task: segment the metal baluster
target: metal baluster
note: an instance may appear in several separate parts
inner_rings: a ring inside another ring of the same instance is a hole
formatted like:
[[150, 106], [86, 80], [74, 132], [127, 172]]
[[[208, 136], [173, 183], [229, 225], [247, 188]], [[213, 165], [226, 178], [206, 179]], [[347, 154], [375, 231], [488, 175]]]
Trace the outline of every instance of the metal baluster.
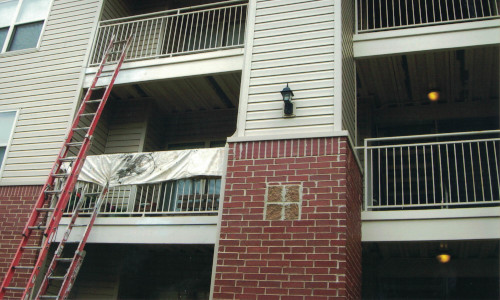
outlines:
[[497, 143], [493, 142], [494, 155], [495, 159], [495, 163], [497, 178], [497, 186], [499, 194], [499, 198], [497, 199], [500, 199], [500, 180], [499, 163], [497, 153]]
[[417, 191], [417, 203], [420, 204], [421, 204], [420, 199], [420, 185], [419, 170], [420, 164], [419, 166], [418, 151], [418, 146], [415, 146], [415, 151], [416, 163], [417, 181], [416, 180], [417, 186], [416, 185]]
[[471, 167], [473, 183], [474, 201], [475, 202], [477, 202], [476, 191], [475, 179], [474, 164], [474, 160], [472, 148], [472, 144], [473, 143], [469, 142], [470, 154], [471, 163]]
[[477, 143], [478, 153], [478, 160], [479, 168], [481, 183], [482, 196], [482, 201], [486, 200], [485, 199], [484, 186], [483, 176], [482, 165], [481, 152], [480, 148], [479, 143]]
[[[489, 152], [488, 143], [487, 141], [484, 142], [485, 146], [486, 158], [486, 163], [488, 168], [489, 182], [490, 190], [491, 200], [493, 200], [493, 185], [491, 180], [492, 180], [490, 164]], [[484, 200], [486, 200], [485, 198]]]
[[428, 204], [428, 184], [427, 171], [427, 167], [426, 162], [427, 158], [426, 154], [425, 145], [421, 147], [423, 147], [423, 152], [424, 170], [424, 174], [425, 192], [425, 204]]
[[464, 182], [465, 186], [466, 202], [467, 203], [469, 202], [468, 195], [467, 177], [466, 164], [465, 160], [465, 156], [464, 143], [461, 143], [462, 153], [462, 157], [464, 169]]

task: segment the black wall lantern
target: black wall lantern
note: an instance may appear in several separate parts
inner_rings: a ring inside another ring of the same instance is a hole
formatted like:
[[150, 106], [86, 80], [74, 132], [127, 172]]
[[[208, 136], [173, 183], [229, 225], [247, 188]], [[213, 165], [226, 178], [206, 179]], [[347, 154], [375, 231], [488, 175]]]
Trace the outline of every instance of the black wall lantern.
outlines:
[[293, 92], [289, 87], [287, 82], [287, 85], [281, 92], [283, 98], [284, 104], [284, 115], [288, 117], [294, 116], [293, 113], [293, 105], [291, 101], [293, 96], [294, 96]]

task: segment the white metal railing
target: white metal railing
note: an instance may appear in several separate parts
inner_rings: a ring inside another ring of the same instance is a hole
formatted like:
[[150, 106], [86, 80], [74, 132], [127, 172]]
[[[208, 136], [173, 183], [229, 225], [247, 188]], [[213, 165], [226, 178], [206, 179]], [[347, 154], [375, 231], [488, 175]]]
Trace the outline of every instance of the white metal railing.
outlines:
[[365, 192], [364, 210], [431, 208], [446, 208], [462, 206], [496, 205], [500, 204], [500, 177], [499, 173], [500, 151], [500, 130], [489, 131], [428, 135], [366, 139], [364, 144]]
[[[219, 207], [220, 189], [221, 181], [220, 177], [199, 177], [151, 184], [137, 185], [126, 185], [109, 188], [99, 212], [99, 216], [146, 216], [195, 213], [198, 214], [216, 213]], [[97, 193], [101, 192], [103, 187], [97, 184], [82, 182], [78, 182], [66, 208], [64, 213], [68, 214], [72, 212], [82, 191], [86, 189], [86, 193]], [[93, 208], [98, 196], [87, 196], [83, 206], [83, 213], [88, 212]]]
[[247, 4], [240, 0], [228, 1], [161, 12], [103, 21], [100, 22], [94, 43], [90, 65], [98, 64], [101, 60], [107, 44], [113, 35], [118, 40], [124, 39], [133, 34], [133, 38], [125, 60], [135, 60], [162, 57], [238, 47], [243, 47], [247, 10]]
[[500, 5], [498, 0], [357, 0], [357, 15], [357, 33], [413, 27], [427, 25], [432, 25], [455, 22], [459, 22], [481, 20], [500, 17], [499, 9]]

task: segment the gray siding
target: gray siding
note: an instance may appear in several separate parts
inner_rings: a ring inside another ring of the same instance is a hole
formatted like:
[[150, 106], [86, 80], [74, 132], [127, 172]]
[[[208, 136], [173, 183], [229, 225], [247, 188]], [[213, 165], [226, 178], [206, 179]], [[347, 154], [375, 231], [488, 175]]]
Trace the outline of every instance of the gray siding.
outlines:
[[100, 20], [108, 20], [117, 18], [126, 17], [131, 15], [129, 6], [130, 6], [127, 0], [105, 0], [103, 6]]
[[[258, 136], [290, 133], [325, 132], [332, 132], [334, 116], [333, 84], [334, 72], [334, 1], [330, 0], [257, 0], [248, 95], [247, 111], [244, 134], [248, 136]], [[295, 118], [283, 118], [283, 103], [279, 92], [285, 87], [287, 82], [294, 93]]]
[[75, 1], [71, 0], [54, 0], [42, 39], [40, 48], [36, 51], [23, 51], [4, 54], [0, 56], [0, 110], [20, 109], [19, 119], [13, 135], [13, 140], [6, 161], [0, 184], [7, 185], [40, 184], [44, 182], [62, 143], [74, 109], [83, 66], [94, 22], [99, 12], [100, 0]]
[[342, 0], [342, 4], [341, 8], [342, 14], [342, 65], [342, 121], [343, 129], [347, 130], [352, 141], [352, 142], [356, 143], [356, 94], [355, 70], [353, 50], [354, 18], [355, 18], [354, 1], [348, 0]]
[[127, 101], [119, 100], [109, 104], [108, 108], [110, 112], [107, 143], [106, 142], [105, 154], [142, 152], [143, 150], [150, 106], [148, 102], [140, 100]]

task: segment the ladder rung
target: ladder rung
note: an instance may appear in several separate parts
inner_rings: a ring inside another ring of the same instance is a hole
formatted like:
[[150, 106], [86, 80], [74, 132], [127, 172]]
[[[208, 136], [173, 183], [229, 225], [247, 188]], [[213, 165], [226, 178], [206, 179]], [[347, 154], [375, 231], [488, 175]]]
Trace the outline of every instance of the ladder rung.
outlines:
[[57, 280], [64, 280], [65, 276], [49, 276], [48, 279]]
[[39, 298], [44, 299], [59, 299], [59, 297], [55, 295], [40, 295]]
[[102, 74], [98, 75], [99, 78], [104, 77], [110, 77], [114, 74], [112, 73], [108, 74]]
[[14, 290], [23, 291], [26, 289], [23, 287], [4, 287], [4, 289], [9, 290]]
[[92, 90], [98, 90], [107, 88], [107, 86], [98, 86], [100, 87], [94, 87], [90, 89]]
[[67, 177], [71, 174], [69, 173], [59, 173], [55, 174], [52, 174], [53, 177], [58, 178], [62, 178]]
[[98, 103], [102, 102], [102, 99], [97, 99], [93, 100], [87, 100], [86, 103]]
[[[54, 208], [36, 208], [37, 211], [44, 212], [49, 212], [54, 211]], [[46, 193], [48, 192], [47, 190]]]
[[52, 194], [52, 195], [61, 193], [63, 191], [61, 190], [53, 190], [49, 191], [43, 191], [47, 194]]
[[28, 229], [33, 230], [44, 230], [48, 227], [44, 226], [28, 226]]
[[36, 267], [32, 266], [16, 266], [13, 268], [18, 269], [33, 269]]
[[94, 208], [81, 208], [77, 211], [82, 212], [90, 212], [94, 210]]
[[63, 158], [60, 158], [60, 161], [65, 162], [69, 162], [74, 161], [78, 158], [76, 157], [67, 157]]
[[83, 142], [69, 142], [71, 143], [66, 143], [66, 146], [69, 147], [79, 146], [83, 145]]
[[72, 262], [73, 260], [73, 258], [57, 258], [56, 260], [60, 262]]
[[92, 193], [85, 193], [85, 196], [97, 196], [101, 194], [101, 192], [96, 192]]
[[74, 128], [71, 130], [76, 131], [86, 131], [90, 129], [90, 127], [80, 127], [78, 128]]
[[96, 113], [83, 113], [79, 115], [81, 116], [79, 117], [94, 116], [96, 115]]
[[85, 224], [74, 224], [70, 227], [87, 227], [87, 225]]
[[124, 40], [114, 41], [113, 44], [117, 44], [124, 43], [128, 41], [127, 39]]
[[44, 247], [40, 246], [25, 246], [21, 248], [24, 248], [22, 249], [33, 250], [40, 250]]

